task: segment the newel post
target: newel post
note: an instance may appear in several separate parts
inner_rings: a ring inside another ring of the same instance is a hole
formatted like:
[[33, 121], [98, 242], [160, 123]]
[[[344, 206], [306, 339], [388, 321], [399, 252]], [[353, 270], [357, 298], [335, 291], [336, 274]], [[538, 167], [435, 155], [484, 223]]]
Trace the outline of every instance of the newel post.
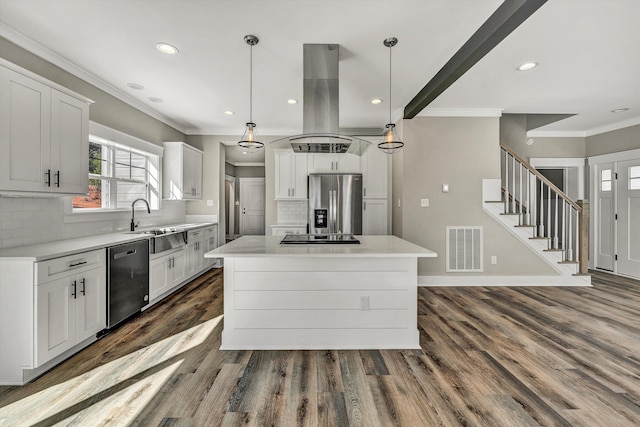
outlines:
[[579, 261], [579, 270], [578, 274], [588, 274], [589, 239], [589, 220], [590, 204], [588, 200], [577, 200], [576, 202], [581, 208], [578, 220], [578, 234], [579, 256], [578, 263]]

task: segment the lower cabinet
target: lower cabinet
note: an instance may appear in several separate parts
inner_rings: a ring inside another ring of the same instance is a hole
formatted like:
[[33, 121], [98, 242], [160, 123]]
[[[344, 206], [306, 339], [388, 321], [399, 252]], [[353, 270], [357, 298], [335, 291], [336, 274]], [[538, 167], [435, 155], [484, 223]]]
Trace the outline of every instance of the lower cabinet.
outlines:
[[200, 228], [201, 229], [192, 230], [188, 232], [187, 243], [187, 276], [191, 276], [203, 269], [204, 265], [204, 229]]
[[[203, 236], [204, 243], [204, 247], [202, 255], [218, 247], [217, 225], [212, 226], [204, 228], [204, 238]], [[218, 260], [214, 258], [204, 258], [203, 260], [205, 269], [217, 263]]]
[[106, 266], [96, 268], [62, 277], [36, 286], [36, 326], [35, 365], [39, 366], [94, 335], [106, 327]]
[[385, 235], [389, 234], [388, 231], [387, 199], [363, 199], [363, 212], [362, 235]]
[[187, 256], [185, 249], [177, 249], [177, 250], [160, 256], [156, 258], [151, 257], [149, 270], [150, 276], [150, 281], [149, 285], [150, 291], [150, 299], [151, 301], [182, 282], [187, 276], [186, 262]]

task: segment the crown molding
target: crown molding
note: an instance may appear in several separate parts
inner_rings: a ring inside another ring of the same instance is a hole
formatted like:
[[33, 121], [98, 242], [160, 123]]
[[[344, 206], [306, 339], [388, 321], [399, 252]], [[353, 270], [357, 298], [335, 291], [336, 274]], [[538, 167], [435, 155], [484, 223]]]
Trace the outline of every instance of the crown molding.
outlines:
[[461, 109], [453, 108], [425, 108], [416, 116], [423, 117], [501, 117], [503, 110], [501, 109], [481, 109], [459, 108]]
[[629, 119], [625, 120], [608, 125], [603, 126], [595, 128], [585, 131], [585, 136], [587, 137], [596, 135], [617, 130], [637, 125], [640, 125], [640, 117], [636, 117]]
[[35, 55], [86, 82], [159, 121], [183, 133], [186, 133], [186, 128], [168, 117], [160, 113], [134, 98], [117, 88], [46, 47], [35, 41], [4, 22], [0, 21], [0, 36], [4, 38]]
[[526, 133], [526, 137], [536, 138], [534, 137], [547, 138], [555, 138], [553, 137], [561, 138], [565, 138], [576, 137], [583, 138], [586, 136], [585, 131], [559, 131], [561, 130], [556, 131], [552, 130], [548, 131], [542, 130], [531, 130]]

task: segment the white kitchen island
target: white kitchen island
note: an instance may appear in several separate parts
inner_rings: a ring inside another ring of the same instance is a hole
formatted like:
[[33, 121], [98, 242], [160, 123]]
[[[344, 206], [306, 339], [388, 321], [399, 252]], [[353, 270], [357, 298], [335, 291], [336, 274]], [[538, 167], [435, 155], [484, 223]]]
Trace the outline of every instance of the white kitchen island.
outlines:
[[244, 236], [205, 254], [206, 258], [224, 258], [224, 326], [221, 349], [361, 349], [420, 348], [417, 324], [417, 259], [421, 257], [437, 257], [436, 253], [394, 236], [356, 236], [362, 244], [279, 244], [283, 236]]

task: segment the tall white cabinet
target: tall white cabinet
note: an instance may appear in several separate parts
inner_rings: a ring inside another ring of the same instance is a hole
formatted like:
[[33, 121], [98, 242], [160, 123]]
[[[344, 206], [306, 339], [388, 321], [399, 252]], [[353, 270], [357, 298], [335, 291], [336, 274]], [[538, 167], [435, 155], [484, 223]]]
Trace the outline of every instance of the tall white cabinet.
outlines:
[[295, 153], [290, 150], [277, 150], [275, 154], [275, 199], [303, 200], [307, 198], [307, 180], [308, 170], [307, 159], [308, 155], [304, 153]]
[[165, 149], [163, 159], [163, 198], [173, 200], [202, 200], [203, 152], [193, 147], [182, 142], [164, 142]]
[[363, 193], [363, 235], [385, 235], [390, 234], [388, 201], [390, 193], [389, 178], [391, 167], [391, 159], [390, 155], [386, 154], [373, 145], [362, 155]]
[[89, 108], [91, 101], [60, 86], [5, 61], [0, 61], [0, 150], [0, 191], [33, 193], [86, 194], [88, 187], [88, 154]]

